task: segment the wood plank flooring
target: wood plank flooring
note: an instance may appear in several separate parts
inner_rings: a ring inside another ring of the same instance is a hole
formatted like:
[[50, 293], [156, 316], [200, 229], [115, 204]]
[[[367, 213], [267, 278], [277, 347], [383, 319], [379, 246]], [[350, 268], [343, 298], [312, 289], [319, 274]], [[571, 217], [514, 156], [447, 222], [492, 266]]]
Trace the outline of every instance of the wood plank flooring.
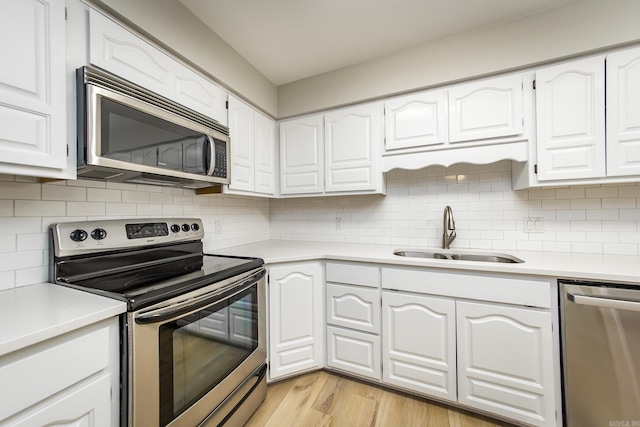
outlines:
[[510, 424], [495, 420], [441, 404], [380, 387], [325, 371], [318, 371], [268, 385], [267, 399], [247, 423], [245, 427], [301, 427], [312, 426], [351, 427], [418, 427], [511, 427]]

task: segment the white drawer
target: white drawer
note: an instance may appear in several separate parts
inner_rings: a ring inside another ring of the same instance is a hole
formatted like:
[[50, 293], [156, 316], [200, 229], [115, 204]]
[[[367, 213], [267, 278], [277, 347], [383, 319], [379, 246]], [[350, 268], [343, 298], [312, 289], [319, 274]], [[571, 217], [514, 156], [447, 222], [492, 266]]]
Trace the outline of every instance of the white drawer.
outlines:
[[380, 268], [376, 266], [347, 263], [327, 262], [326, 267], [326, 281], [372, 287], [378, 288], [380, 285]]
[[85, 334], [79, 333], [71, 333], [17, 352], [6, 355], [0, 359], [0, 402], [11, 402], [11, 404], [0, 405], [0, 421], [42, 400], [59, 392], [108, 367], [109, 363], [109, 330], [107, 326]]
[[327, 366], [368, 378], [379, 380], [381, 379], [381, 357], [380, 336], [328, 326], [327, 329]]
[[339, 326], [342, 326], [376, 334], [380, 334], [380, 291], [376, 289], [367, 288], [329, 283], [326, 285], [327, 301], [326, 305], [327, 315], [327, 323]]
[[382, 288], [435, 295], [529, 306], [545, 308], [551, 308], [551, 279], [516, 275], [460, 272], [451, 270], [436, 270], [405, 268], [382, 268]]

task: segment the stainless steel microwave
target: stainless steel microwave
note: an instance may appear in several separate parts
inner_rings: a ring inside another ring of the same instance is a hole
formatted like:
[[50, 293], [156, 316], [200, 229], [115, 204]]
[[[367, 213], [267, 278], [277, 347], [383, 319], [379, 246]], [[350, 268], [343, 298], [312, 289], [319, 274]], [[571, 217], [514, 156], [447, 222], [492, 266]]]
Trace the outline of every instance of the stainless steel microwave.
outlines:
[[208, 117], [95, 67], [86, 66], [77, 70], [78, 140], [78, 178], [108, 181], [199, 188], [229, 183], [229, 162], [230, 140], [228, 128]]

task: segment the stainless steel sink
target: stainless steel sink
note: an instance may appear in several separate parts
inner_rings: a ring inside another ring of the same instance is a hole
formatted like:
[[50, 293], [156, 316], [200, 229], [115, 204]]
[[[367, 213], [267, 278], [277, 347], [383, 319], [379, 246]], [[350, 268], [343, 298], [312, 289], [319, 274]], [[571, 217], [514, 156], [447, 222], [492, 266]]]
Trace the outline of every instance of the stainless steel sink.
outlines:
[[504, 263], [523, 263], [524, 261], [516, 257], [510, 255], [502, 254], [472, 253], [470, 252], [459, 253], [449, 252], [445, 253], [426, 251], [404, 250], [394, 250], [394, 255], [406, 257], [424, 258], [444, 260], [474, 261], [481, 262]]

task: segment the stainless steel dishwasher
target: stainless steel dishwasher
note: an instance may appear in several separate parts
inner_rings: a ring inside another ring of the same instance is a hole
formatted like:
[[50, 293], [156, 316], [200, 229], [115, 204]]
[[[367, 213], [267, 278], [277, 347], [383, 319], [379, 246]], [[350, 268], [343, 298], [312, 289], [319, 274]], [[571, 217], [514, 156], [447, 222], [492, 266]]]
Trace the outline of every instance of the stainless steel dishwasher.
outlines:
[[561, 327], [565, 421], [568, 427], [640, 427], [640, 286], [563, 280], [559, 282], [561, 299]]

